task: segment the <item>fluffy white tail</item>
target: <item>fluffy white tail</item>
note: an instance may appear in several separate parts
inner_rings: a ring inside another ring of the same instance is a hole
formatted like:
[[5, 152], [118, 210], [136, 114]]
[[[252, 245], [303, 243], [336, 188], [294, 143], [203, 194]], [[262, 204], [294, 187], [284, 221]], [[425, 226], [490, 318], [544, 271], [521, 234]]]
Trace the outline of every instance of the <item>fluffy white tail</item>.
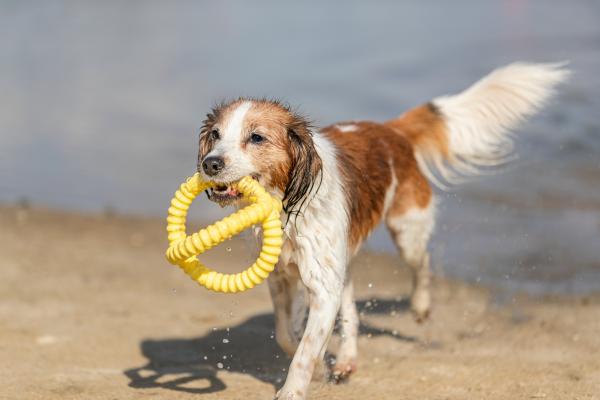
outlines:
[[[570, 73], [564, 67], [564, 63], [543, 64], [523, 63], [514, 63], [494, 71], [461, 93], [454, 95], [437, 97], [426, 107], [419, 107], [388, 123], [404, 134], [415, 146], [417, 159], [424, 173], [435, 183], [444, 188], [446, 182], [451, 184], [461, 182], [464, 178], [481, 174], [488, 167], [504, 163], [512, 153], [513, 145], [511, 132], [518, 124], [541, 108], [554, 92], [556, 85], [565, 80]], [[443, 178], [441, 183], [432, 172]]]

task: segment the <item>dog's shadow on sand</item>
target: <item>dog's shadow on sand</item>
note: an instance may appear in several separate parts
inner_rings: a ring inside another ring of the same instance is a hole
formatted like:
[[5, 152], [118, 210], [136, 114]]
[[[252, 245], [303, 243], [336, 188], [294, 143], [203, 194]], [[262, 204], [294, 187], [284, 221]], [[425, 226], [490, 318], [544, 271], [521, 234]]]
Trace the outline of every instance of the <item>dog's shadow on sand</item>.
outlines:
[[[128, 369], [123, 372], [130, 379], [129, 386], [138, 389], [159, 388], [198, 394], [219, 392], [226, 388], [225, 383], [217, 377], [217, 372], [222, 369], [227, 371], [246, 374], [272, 385], [277, 389], [283, 384], [290, 361], [286, 354], [282, 352], [274, 338], [274, 319], [272, 314], [261, 314], [252, 317], [236, 326], [226, 328], [214, 329], [202, 337], [188, 339], [172, 338], [143, 340], [140, 345], [142, 353], [149, 361], [141, 367]], [[368, 301], [358, 301], [357, 306], [361, 315], [402, 313], [408, 310], [408, 300], [393, 300], [373, 299]], [[360, 335], [381, 336], [389, 336], [398, 340], [416, 342], [416, 338], [360, 323]]]

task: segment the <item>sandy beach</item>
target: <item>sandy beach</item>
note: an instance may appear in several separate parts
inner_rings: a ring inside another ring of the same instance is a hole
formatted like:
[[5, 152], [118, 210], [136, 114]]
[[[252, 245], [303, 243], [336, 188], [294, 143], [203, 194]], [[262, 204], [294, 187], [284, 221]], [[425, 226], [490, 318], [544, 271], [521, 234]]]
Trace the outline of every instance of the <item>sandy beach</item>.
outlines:
[[[274, 342], [270, 300], [265, 286], [236, 296], [213, 294], [201, 288], [164, 260], [165, 238], [163, 221], [158, 218], [143, 218], [114, 215], [80, 215], [28, 207], [0, 206], [0, 399], [271, 399], [284, 377], [289, 362]], [[435, 306], [431, 320], [421, 326], [412, 321], [405, 298], [409, 289], [406, 271], [392, 256], [364, 253], [352, 265], [362, 318], [358, 372], [344, 385], [329, 384], [321, 375], [311, 386], [310, 399], [600, 399], [600, 296], [530, 298], [522, 296], [503, 298], [486, 289], [436, 277], [434, 289]], [[249, 242], [239, 239], [218, 248], [206, 256], [207, 263], [226, 271], [236, 271], [250, 261]], [[335, 353], [335, 339], [330, 350]]]

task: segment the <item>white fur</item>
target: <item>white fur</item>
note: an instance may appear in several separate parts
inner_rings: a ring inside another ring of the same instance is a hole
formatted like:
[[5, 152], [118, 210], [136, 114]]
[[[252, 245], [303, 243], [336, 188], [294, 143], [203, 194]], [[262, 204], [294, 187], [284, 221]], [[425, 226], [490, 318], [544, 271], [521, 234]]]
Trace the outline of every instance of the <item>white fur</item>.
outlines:
[[461, 182], [464, 178], [482, 173], [482, 167], [494, 166], [506, 161], [513, 148], [511, 132], [518, 124], [538, 110], [553, 94], [555, 86], [566, 79], [568, 71], [562, 68], [564, 64], [549, 64], [516, 63], [497, 69], [464, 91], [456, 95], [435, 98], [432, 103], [438, 108], [446, 122], [449, 146], [450, 158], [446, 161], [439, 152], [417, 152], [417, 158], [423, 171], [439, 186], [444, 187], [444, 182], [439, 182], [432, 173], [432, 167], [444, 181], [451, 184]]
[[346, 133], [347, 132], [352, 132], [358, 130], [358, 126], [355, 124], [350, 123], [346, 124], [337, 124], [336, 127], [339, 131]]
[[238, 105], [229, 118], [224, 122], [223, 126], [219, 126], [220, 138], [213, 149], [206, 157], [215, 156], [226, 157], [226, 164], [224, 169], [216, 176], [209, 177], [204, 175], [205, 179], [220, 182], [229, 183], [254, 172], [255, 168], [250, 157], [242, 150], [242, 140], [244, 133], [244, 121], [247, 113], [253, 104], [251, 101], [244, 101]]
[[309, 201], [297, 218], [293, 215], [284, 229], [286, 242], [283, 248], [278, 267], [285, 271], [289, 263], [297, 265], [301, 280], [306, 287], [308, 295], [309, 313], [303, 336], [294, 355], [285, 384], [278, 394], [278, 399], [300, 399], [304, 398], [315, 367], [315, 361], [323, 358], [340, 305], [345, 278], [348, 259], [348, 219], [346, 199], [342, 190], [342, 181], [338, 167], [335, 147], [327, 138], [316, 132], [313, 137], [315, 147], [323, 163], [322, 181], [309, 195]]
[[336, 359], [336, 364], [334, 368], [334, 374], [341, 376], [348, 375], [356, 369], [358, 350], [357, 346], [359, 329], [359, 318], [355, 303], [353, 283], [349, 276], [343, 290], [340, 311], [340, 324], [341, 344]]
[[426, 318], [430, 310], [431, 302], [429, 287], [430, 283], [430, 275], [429, 258], [427, 246], [435, 225], [435, 200], [432, 199], [426, 208], [413, 208], [400, 215], [386, 215], [386, 224], [392, 235], [399, 251], [405, 261], [413, 272], [413, 289], [411, 297], [411, 308], [418, 320]]
[[395, 171], [393, 160], [388, 160], [388, 165], [390, 169], [391, 175], [391, 181], [390, 185], [387, 190], [384, 198], [384, 202], [383, 215], [386, 215], [392, 204], [395, 198], [396, 190], [398, 185], [398, 181], [396, 176]]
[[394, 234], [396, 243], [400, 249], [404, 257], [409, 264], [417, 264], [423, 256], [426, 251], [427, 243], [433, 231], [435, 224], [435, 202], [431, 200], [429, 204], [425, 209], [413, 208], [401, 215], [391, 215], [386, 217], [386, 223], [388, 227]]

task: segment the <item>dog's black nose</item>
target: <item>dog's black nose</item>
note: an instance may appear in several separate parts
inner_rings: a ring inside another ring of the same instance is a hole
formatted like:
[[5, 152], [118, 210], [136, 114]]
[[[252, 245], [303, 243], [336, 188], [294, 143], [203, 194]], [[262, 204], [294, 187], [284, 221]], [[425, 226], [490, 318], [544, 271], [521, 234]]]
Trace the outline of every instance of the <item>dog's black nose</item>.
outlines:
[[205, 173], [209, 176], [214, 176], [218, 174], [225, 166], [224, 159], [221, 157], [216, 156], [212, 156], [204, 159], [203, 164], [202, 162], [202, 167]]

